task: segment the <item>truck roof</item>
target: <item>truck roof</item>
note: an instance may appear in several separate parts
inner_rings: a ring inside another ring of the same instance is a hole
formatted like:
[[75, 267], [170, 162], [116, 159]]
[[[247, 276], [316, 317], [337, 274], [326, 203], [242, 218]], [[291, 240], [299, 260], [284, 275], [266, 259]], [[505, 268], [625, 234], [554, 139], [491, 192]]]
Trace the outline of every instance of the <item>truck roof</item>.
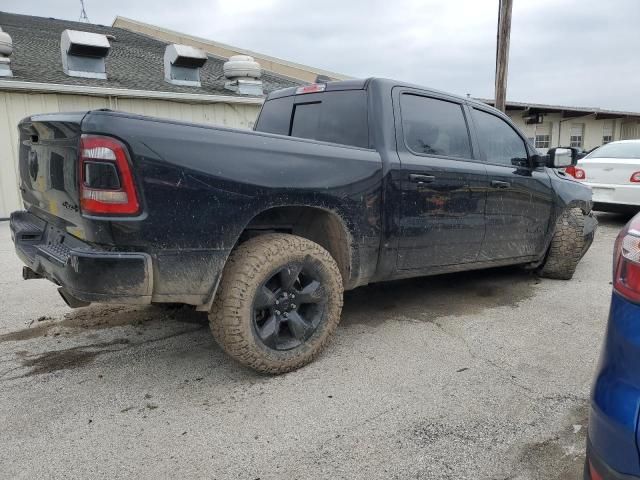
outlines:
[[[439, 90], [425, 87], [407, 82], [384, 78], [376, 77], [371, 77], [364, 79], [353, 79], [341, 81], [319, 82], [317, 83], [325, 83], [326, 86], [325, 91], [333, 91], [356, 90], [366, 89], [371, 84], [378, 84], [382, 87], [390, 90], [395, 87], [405, 87], [418, 89], [428, 93], [429, 92], [447, 96], [485, 107], [486, 108], [487, 104], [475, 100], [467, 97], [464, 97]], [[267, 100], [295, 95], [299, 87], [291, 87], [272, 92], [267, 96]]]

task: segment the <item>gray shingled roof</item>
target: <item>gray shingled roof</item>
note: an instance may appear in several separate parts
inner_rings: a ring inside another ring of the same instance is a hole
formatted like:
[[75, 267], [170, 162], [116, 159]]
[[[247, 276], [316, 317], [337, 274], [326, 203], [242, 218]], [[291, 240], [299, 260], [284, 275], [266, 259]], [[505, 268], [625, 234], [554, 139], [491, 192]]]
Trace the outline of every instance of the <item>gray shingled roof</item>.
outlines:
[[[11, 59], [12, 78], [2, 78], [7, 80], [101, 87], [170, 92], [237, 96], [234, 92], [224, 89], [225, 78], [223, 74], [223, 64], [225, 60], [210, 56], [200, 72], [202, 88], [171, 85], [165, 81], [163, 60], [166, 43], [141, 34], [118, 28], [63, 20], [0, 12], [0, 27], [12, 37], [14, 49]], [[111, 41], [111, 49], [106, 60], [107, 80], [89, 79], [68, 76], [63, 72], [60, 47], [61, 32], [66, 29], [113, 35], [116, 39]], [[265, 93], [282, 88], [299, 85], [301, 82], [268, 72], [263, 71], [262, 79]]]

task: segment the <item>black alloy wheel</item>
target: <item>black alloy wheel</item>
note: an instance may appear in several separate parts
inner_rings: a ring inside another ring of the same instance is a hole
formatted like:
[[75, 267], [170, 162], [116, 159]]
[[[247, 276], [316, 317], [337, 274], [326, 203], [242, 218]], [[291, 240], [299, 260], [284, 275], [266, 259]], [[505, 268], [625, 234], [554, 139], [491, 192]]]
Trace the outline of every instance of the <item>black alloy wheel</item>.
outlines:
[[253, 303], [253, 325], [254, 331], [261, 343], [268, 348], [280, 351], [291, 350], [305, 343], [314, 333], [322, 320], [327, 301], [327, 294], [321, 283], [321, 277], [311, 259], [307, 257], [302, 262], [292, 262], [277, 270], [259, 287]]

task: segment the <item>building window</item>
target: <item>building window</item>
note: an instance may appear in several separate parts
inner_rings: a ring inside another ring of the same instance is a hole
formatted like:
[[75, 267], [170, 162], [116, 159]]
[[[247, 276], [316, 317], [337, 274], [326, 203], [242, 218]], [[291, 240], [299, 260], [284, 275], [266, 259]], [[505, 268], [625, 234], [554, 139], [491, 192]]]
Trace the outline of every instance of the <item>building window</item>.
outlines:
[[544, 124], [540, 124], [536, 125], [535, 138], [535, 147], [538, 149], [546, 149], [550, 148], [551, 138], [551, 124], [548, 123]]
[[584, 124], [575, 124], [571, 126], [570, 135], [570, 147], [578, 148], [582, 148], [583, 146], [584, 128]]
[[535, 146], [536, 148], [547, 149], [550, 147], [550, 135], [548, 134], [536, 134], [535, 141]]
[[602, 144], [606, 144], [612, 142], [613, 140], [613, 122], [605, 122], [603, 125], [603, 133]]

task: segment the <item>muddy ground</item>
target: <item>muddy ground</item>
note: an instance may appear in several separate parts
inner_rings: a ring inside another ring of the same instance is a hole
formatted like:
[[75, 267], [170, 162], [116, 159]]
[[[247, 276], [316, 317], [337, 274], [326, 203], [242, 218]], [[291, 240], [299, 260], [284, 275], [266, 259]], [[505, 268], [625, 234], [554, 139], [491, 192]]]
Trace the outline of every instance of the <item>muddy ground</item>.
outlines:
[[6, 222], [0, 222], [0, 442], [2, 478], [123, 478], [306, 479], [578, 479], [582, 470], [589, 390], [605, 327], [610, 293], [611, 254], [615, 235], [628, 218], [602, 214], [597, 239], [570, 282], [541, 280], [526, 272], [511, 268], [419, 279], [363, 287], [347, 294], [342, 324], [332, 345], [317, 362], [299, 371], [275, 378], [258, 375], [231, 362], [211, 339], [205, 315], [183, 308], [97, 306], [70, 311], [58, 297], [53, 285], [44, 280], [22, 281]]

